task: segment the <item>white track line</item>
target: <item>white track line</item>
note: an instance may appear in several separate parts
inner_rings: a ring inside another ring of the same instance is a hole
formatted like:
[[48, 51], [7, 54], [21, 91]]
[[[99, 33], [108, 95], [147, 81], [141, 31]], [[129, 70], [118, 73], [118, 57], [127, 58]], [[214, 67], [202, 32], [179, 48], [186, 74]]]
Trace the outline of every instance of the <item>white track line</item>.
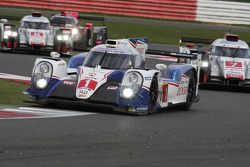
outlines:
[[3, 118], [0, 118], [1, 119], [21, 119], [46, 118], [66, 117], [79, 116], [83, 116], [95, 114], [97, 113], [84, 112], [80, 112], [71, 110], [67, 110], [51, 109], [46, 108], [28, 107], [20, 107], [18, 108], [10, 108], [2, 109], [2, 111], [11, 112], [27, 114], [34, 114], [34, 116], [22, 117]]

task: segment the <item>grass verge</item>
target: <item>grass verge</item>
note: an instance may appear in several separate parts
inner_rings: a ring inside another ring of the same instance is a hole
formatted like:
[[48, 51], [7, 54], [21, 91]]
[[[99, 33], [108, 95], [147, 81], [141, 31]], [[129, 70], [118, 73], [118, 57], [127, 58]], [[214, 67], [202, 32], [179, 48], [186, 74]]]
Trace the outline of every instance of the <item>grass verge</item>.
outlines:
[[22, 94], [23, 90], [24, 92], [28, 87], [28, 85], [23, 84], [14, 82], [12, 81], [0, 80], [0, 107], [3, 106], [21, 105], [25, 104], [23, 102], [24, 100], [28, 100], [29, 97], [26, 95]]

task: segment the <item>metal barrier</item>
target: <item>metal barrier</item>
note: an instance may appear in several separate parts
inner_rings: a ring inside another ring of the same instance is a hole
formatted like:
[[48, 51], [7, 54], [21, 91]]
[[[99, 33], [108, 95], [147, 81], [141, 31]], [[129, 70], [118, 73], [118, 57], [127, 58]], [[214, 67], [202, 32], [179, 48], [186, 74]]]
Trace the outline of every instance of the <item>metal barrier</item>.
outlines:
[[223, 1], [205, 0], [198, 0], [197, 3], [197, 10], [196, 21], [207, 22], [212, 22], [230, 24], [243, 24], [250, 25], [250, 3], [230, 2]]
[[29, 8], [42, 9], [61, 10], [96, 13], [109, 14], [119, 15], [126, 16], [131, 16], [162, 19], [183, 20], [194, 21], [209, 22], [213, 22], [231, 24], [250, 24], [250, 3], [245, 3], [231, 2], [212, 0], [183, 0], [179, 1], [173, 0], [128, 0], [80, 0], [41, 0], [37, 1], [31, 0], [0, 0], [0, 6], [24, 7]]
[[0, 5], [13, 6], [32, 8], [48, 9], [57, 10], [65, 10], [85, 12], [120, 15], [127, 16], [137, 16], [151, 18], [163, 19], [186, 20], [194, 21], [196, 14], [196, 0], [184, 0], [180, 1], [172, 0], [154, 0], [156, 1], [148, 0], [129, 0], [131, 1], [123, 0], [70, 0], [72, 1], [66, 0], [41, 0], [37, 1], [29, 0], [1, 0]]

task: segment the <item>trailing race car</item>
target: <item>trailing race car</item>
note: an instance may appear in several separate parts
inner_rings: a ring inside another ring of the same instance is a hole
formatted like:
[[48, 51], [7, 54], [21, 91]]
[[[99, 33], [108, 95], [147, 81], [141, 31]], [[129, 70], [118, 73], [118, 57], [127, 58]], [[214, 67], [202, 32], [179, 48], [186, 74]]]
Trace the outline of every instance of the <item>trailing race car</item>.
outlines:
[[31, 51], [52, 51], [54, 46], [54, 36], [52, 31], [51, 28], [49, 20], [45, 17], [40, 14], [42, 13], [37, 12], [33, 12], [32, 15], [25, 16], [21, 19], [20, 24], [20, 26], [18, 30], [18, 44], [17, 48], [26, 50]]
[[[74, 104], [92, 106], [107, 106], [112, 108], [116, 111], [137, 114], [139, 115], [151, 113], [159, 109], [171, 106], [179, 106], [186, 110], [190, 108], [193, 103], [198, 101], [199, 66], [196, 64], [174, 64], [167, 66], [163, 64], [157, 64], [155, 69], [147, 69], [145, 66], [145, 52], [147, 49], [146, 38], [140, 38], [136, 39], [109, 40], [104, 44], [96, 46], [88, 52], [82, 53], [71, 58], [68, 65], [63, 59], [60, 59], [58, 53], [52, 53], [52, 58], [38, 58], [35, 62], [32, 75], [32, 83], [27, 92], [35, 102], [43, 105], [58, 104], [67, 104], [72, 105]], [[187, 58], [194, 58], [194, 55], [172, 53], [171, 56], [175, 56]], [[165, 55], [167, 53], [149, 51], [154, 54], [157, 53]]]
[[[200, 81], [206, 84], [221, 84], [231, 86], [250, 86], [250, 54], [249, 47], [247, 43], [239, 39], [239, 35], [229, 34], [225, 34], [225, 38], [221, 38], [214, 40], [209, 39], [193, 38], [185, 38], [187, 37], [182, 38], [182, 42], [189, 42], [205, 44], [210, 44], [210, 51], [206, 52], [206, 56], [203, 56], [204, 58], [202, 63]], [[193, 53], [196, 51], [190, 48], [190, 52]], [[197, 54], [197, 49], [196, 52]]]
[[11, 50], [15, 48], [16, 48], [17, 44], [17, 33], [16, 26], [8, 23], [9, 22], [5, 19], [1, 19], [0, 24], [0, 50]]
[[[86, 50], [90, 47], [92, 47], [99, 44], [104, 44], [107, 38], [107, 27], [94, 27], [92, 23], [88, 23], [83, 27], [79, 26], [78, 21], [78, 13], [76, 12], [62, 12], [59, 14], [57, 14], [51, 17], [50, 20], [52, 26], [54, 31], [56, 44], [55, 42], [55, 48], [56, 48], [62, 43], [64, 44], [62, 45], [67, 47], [66, 51], [72, 51], [73, 49], [78, 50]], [[71, 31], [70, 35], [71, 34], [70, 38], [62, 38], [62, 35], [57, 31], [63, 31], [66, 29]], [[65, 43], [69, 43], [66, 46]]]

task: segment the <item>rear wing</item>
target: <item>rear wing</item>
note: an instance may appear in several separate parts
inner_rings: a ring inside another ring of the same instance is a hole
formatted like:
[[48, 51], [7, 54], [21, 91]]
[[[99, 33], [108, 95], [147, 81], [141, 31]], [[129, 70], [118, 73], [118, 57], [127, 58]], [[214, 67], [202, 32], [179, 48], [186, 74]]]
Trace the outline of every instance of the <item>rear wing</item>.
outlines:
[[181, 37], [180, 43], [186, 42], [187, 44], [188, 42], [191, 43], [206, 44], [212, 44], [214, 40], [214, 39], [199, 38], [187, 37]]
[[148, 49], [146, 52], [146, 54], [160, 55], [165, 56], [169, 56], [176, 57], [178, 60], [179, 63], [179, 58], [192, 59], [198, 59], [198, 55], [200, 54], [191, 54], [176, 52], [165, 51], [152, 49]]

